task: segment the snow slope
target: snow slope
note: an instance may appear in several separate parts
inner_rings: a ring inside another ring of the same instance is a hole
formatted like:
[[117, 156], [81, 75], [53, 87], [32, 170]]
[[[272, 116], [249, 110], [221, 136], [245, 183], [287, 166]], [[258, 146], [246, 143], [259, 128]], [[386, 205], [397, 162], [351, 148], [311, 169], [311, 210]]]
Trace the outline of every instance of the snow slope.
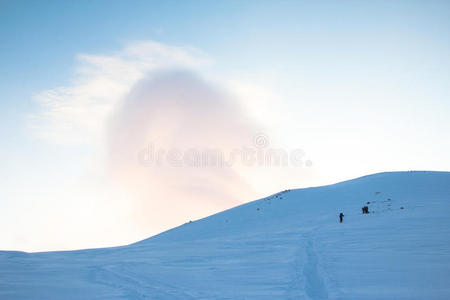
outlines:
[[[450, 299], [450, 172], [395, 172], [376, 174], [328, 186], [287, 191], [225, 211], [201, 220], [186, 224], [132, 245], [112, 248], [62, 252], [30, 253], [5, 251], [0, 253], [0, 299], [348, 299]], [[368, 200], [371, 213], [366, 215], [361, 214], [361, 208]], [[339, 211], [346, 215], [341, 225], [338, 220]]]

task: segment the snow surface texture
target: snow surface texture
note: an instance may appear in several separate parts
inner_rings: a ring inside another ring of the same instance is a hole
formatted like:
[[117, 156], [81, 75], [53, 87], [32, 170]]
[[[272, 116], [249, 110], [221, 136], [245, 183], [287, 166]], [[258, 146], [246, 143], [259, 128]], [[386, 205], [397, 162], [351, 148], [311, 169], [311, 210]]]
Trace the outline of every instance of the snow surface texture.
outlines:
[[[347, 299], [365, 299], [450, 299], [450, 172], [398, 172], [377, 174], [328, 186], [287, 191], [225, 211], [201, 220], [186, 224], [132, 245], [112, 248], [62, 252], [30, 253], [5, 251], [0, 253], [0, 299]], [[362, 214], [361, 208], [368, 204], [370, 213]], [[345, 213], [343, 224], [339, 223], [339, 212]]]

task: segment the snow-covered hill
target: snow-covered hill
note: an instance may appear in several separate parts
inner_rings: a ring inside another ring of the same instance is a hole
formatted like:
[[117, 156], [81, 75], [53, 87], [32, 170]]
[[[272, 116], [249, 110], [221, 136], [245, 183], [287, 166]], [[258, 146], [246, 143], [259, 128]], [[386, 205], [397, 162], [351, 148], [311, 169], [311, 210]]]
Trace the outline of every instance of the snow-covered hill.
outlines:
[[[128, 246], [79, 251], [36, 253], [0, 252], [0, 299], [268, 299], [396, 299], [450, 299], [450, 172], [396, 172], [376, 174], [328, 186], [287, 191], [222, 212], [204, 219], [183, 225], [146, 240]], [[368, 202], [370, 214], [361, 214], [361, 207]], [[341, 225], [338, 216], [341, 211], [346, 215]]]

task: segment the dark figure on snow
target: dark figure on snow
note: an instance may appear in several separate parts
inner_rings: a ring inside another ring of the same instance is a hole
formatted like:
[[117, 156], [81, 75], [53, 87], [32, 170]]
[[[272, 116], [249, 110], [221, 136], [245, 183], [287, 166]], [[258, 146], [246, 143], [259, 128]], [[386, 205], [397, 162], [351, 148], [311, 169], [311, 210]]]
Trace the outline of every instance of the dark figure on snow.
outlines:
[[340, 220], [340, 223], [344, 222], [343, 221], [344, 214], [342, 213], [341, 212], [339, 216]]
[[365, 214], [365, 207], [362, 207], [362, 214]]
[[364, 208], [365, 214], [369, 214], [369, 210], [368, 206], [365, 206]]

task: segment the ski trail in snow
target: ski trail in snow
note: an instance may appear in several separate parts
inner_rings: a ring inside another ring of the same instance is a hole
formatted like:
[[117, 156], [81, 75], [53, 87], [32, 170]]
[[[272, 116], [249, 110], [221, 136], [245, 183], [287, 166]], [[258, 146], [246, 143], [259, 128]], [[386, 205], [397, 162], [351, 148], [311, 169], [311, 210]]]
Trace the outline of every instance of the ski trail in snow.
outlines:
[[301, 238], [297, 241], [299, 246], [294, 255], [293, 266], [293, 271], [291, 277], [291, 281], [286, 292], [286, 299], [293, 299], [320, 300], [329, 299], [328, 290], [320, 273], [318, 267], [318, 258], [314, 248], [314, 244], [310, 234], [315, 230], [313, 230], [302, 233]]
[[[294, 258], [292, 268], [291, 281], [286, 292], [286, 299], [298, 300], [301, 299], [306, 299], [305, 288], [305, 279], [302, 270], [303, 263], [305, 260], [305, 254], [304, 247], [299, 247], [294, 254]], [[304, 243], [303, 237], [297, 243]]]
[[319, 300], [328, 299], [328, 291], [326, 287], [323, 279], [319, 273], [317, 266], [318, 262], [317, 256], [311, 238], [308, 238], [306, 244], [306, 256], [307, 258], [306, 263], [303, 268], [303, 273], [305, 277], [305, 290], [306, 294], [310, 299], [315, 300]]

